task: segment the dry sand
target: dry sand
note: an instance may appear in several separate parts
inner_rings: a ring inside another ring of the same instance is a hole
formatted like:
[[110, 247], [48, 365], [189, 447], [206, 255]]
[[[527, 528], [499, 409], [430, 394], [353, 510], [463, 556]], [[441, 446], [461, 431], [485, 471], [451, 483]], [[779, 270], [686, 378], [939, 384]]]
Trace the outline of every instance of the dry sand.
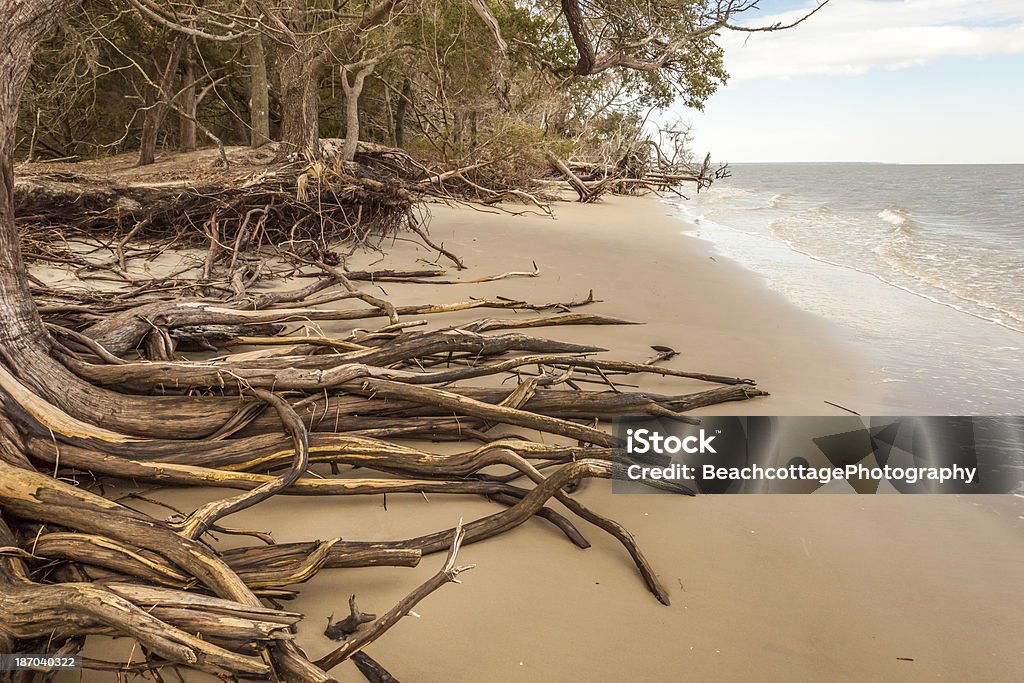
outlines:
[[[543, 521], [533, 520], [507, 535], [464, 548], [462, 560], [479, 565], [458, 584], [442, 588], [368, 651], [403, 681], [722, 680], [751, 679], [812, 680], [1019, 680], [1024, 673], [1024, 498], [916, 496], [732, 496], [612, 495], [606, 482], [589, 482], [578, 496], [632, 530], [672, 594], [673, 606], [662, 607], [645, 590], [624, 551], [597, 529], [581, 527], [594, 547], [579, 551]], [[672, 367], [756, 378], [772, 397], [705, 409], [718, 414], [835, 414], [826, 400], [869, 414], [901, 411], [864, 378], [869, 359], [843, 343], [842, 330], [795, 308], [699, 240], [681, 235], [682, 224], [655, 200], [614, 198], [593, 206], [558, 205], [557, 220], [536, 216], [513, 217], [433, 205], [432, 237], [463, 257], [470, 267], [458, 277], [475, 277], [540, 265], [541, 276], [468, 286], [387, 285], [387, 294], [396, 302], [444, 302], [495, 294], [539, 302], [584, 298], [590, 288], [602, 302], [587, 310], [647, 322], [644, 326], [552, 329], [542, 333], [561, 339], [598, 343], [626, 360], [646, 360], [654, 343], [679, 350]], [[328, 500], [278, 498], [231, 518], [234, 526], [272, 529], [279, 542], [341, 536], [349, 540], [403, 538], [494, 512], [494, 505], [473, 497], [390, 496], [386, 512], [379, 497]], [[345, 614], [348, 594], [358, 594], [362, 609], [380, 613], [434, 572], [444, 559], [433, 554], [414, 569], [328, 570], [306, 585], [293, 608], [306, 614], [299, 640], [311, 656], [320, 656], [333, 645], [320, 635], [329, 613]], [[416, 258], [435, 259], [423, 247], [398, 239], [374, 267], [409, 267]], [[171, 491], [161, 498], [188, 507], [197, 503], [197, 492]], [[362, 268], [382, 257], [359, 254], [349, 265]], [[648, 377], [641, 386], [655, 390], [668, 387], [663, 380]], [[348, 663], [338, 673], [359, 677]], [[467, 321], [487, 314], [463, 313]]]

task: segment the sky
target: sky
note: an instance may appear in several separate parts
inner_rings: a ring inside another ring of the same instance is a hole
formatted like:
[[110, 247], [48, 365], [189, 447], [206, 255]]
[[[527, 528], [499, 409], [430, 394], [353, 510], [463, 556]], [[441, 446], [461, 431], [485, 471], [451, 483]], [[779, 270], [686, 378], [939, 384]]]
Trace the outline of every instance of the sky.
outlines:
[[[700, 157], [710, 151], [716, 160], [735, 162], [792, 161], [857, 161], [903, 163], [1024, 163], [1024, 0], [835, 0], [795, 29], [773, 33], [727, 33], [721, 38], [731, 79], [698, 112], [676, 105], [670, 113], [694, 125], [694, 150]], [[813, 0], [761, 0], [760, 11], [748, 14], [741, 24], [758, 25], [789, 22], [818, 4]]]

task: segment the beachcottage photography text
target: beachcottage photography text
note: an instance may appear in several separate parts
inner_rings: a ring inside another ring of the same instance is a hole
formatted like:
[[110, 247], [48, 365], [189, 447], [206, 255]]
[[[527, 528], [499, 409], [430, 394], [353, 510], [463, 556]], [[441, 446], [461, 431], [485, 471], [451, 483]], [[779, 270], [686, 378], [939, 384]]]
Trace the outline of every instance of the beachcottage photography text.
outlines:
[[832, 492], [979, 493], [1013, 492], [1021, 489], [1021, 462], [1024, 452], [1024, 418], [937, 417], [884, 417], [866, 418], [858, 417], [710, 417], [695, 425], [693, 420], [618, 420], [615, 427], [621, 443], [616, 452], [615, 478], [618, 492], [670, 490], [689, 492], [767, 493]]

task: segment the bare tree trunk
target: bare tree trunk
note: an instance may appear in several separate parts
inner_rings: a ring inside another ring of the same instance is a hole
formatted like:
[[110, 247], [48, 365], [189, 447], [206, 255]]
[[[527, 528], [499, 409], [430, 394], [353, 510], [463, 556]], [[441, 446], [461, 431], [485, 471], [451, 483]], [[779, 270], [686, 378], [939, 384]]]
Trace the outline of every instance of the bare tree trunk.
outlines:
[[141, 166], [154, 163], [160, 126], [165, 113], [166, 107], [159, 102], [159, 95], [150, 89], [146, 93], [144, 103], [146, 107], [140, 139], [139, 156], [137, 164]]
[[180, 141], [180, 149], [184, 152], [193, 152], [197, 146], [197, 128], [196, 124], [197, 104], [195, 77], [195, 67], [190, 48], [187, 55], [182, 70], [182, 81], [183, 87], [180, 98], [180, 108], [182, 113], [179, 117]]
[[168, 110], [168, 101], [172, 94], [172, 89], [181, 55], [184, 47], [184, 38], [179, 36], [174, 42], [160, 81], [155, 89], [151, 85], [147, 93], [147, 108], [144, 118], [140, 146], [138, 165], [146, 165], [154, 163], [159, 134]]
[[287, 149], [294, 152], [304, 153], [311, 158], [318, 158], [322, 155], [319, 142], [318, 79], [305, 65], [306, 60], [297, 52], [290, 55], [281, 68], [281, 85], [280, 89], [281, 111], [281, 139]]
[[358, 148], [360, 121], [359, 123], [358, 101], [357, 96], [346, 95], [346, 135], [343, 150], [343, 160], [349, 162], [353, 161]]
[[406, 115], [412, 96], [412, 86], [410, 78], [405, 78], [403, 81], [401, 92], [397, 99], [395, 111], [394, 144], [400, 148], [404, 146], [404, 127]]
[[23, 86], [39, 42], [54, 25], [57, 11], [65, 4], [60, 0], [33, 0], [13, 3], [8, 0], [0, 0], [0, 42], [4, 47], [0, 52], [0, 372], [16, 372], [41, 395], [41, 384], [74, 380], [59, 363], [48, 362], [51, 340], [43, 326], [28, 286], [27, 273], [21, 253], [18, 233], [14, 222], [13, 173], [13, 159], [19, 104]]
[[[346, 118], [346, 135], [343, 150], [343, 161], [353, 162], [358, 146], [360, 129], [358, 102], [364, 86], [366, 77], [373, 71], [376, 60], [349, 66], [343, 66], [341, 70], [342, 86], [345, 96]], [[350, 83], [350, 72], [352, 76]]]
[[464, 109], [458, 108], [453, 112], [453, 124], [451, 136], [452, 142], [457, 151], [461, 153], [464, 143], [465, 119]]
[[280, 76], [280, 101], [282, 112], [281, 139], [285, 150], [302, 153], [313, 158], [321, 157], [318, 114], [319, 96], [318, 90], [321, 79], [339, 55], [353, 54], [362, 37], [369, 31], [390, 21], [404, 8], [408, 0], [381, 0], [378, 4], [365, 8], [361, 18], [335, 34], [326, 47], [317, 39], [299, 39], [293, 36], [287, 45], [282, 45]]
[[4, 47], [0, 51], [0, 360], [9, 365], [19, 351], [47, 348], [49, 338], [43, 328], [28, 288], [26, 270], [21, 256], [19, 240], [14, 222], [13, 175], [13, 158], [20, 96], [38, 43], [53, 26], [57, 10], [64, 4], [58, 0], [39, 0], [27, 2], [12, 2], [0, 0], [0, 42]]
[[269, 102], [269, 84], [266, 51], [260, 34], [256, 33], [249, 38], [245, 44], [246, 55], [249, 66], [249, 101], [251, 130], [250, 135], [250, 145], [255, 148], [270, 142]]
[[[135, 402], [135, 397], [119, 395], [97, 389], [79, 378], [52, 356], [52, 339], [44, 328], [28, 286], [28, 281], [14, 218], [13, 177], [13, 156], [20, 96], [38, 44], [55, 23], [57, 13], [63, 7], [75, 3], [62, 0], [0, 0], [0, 62], [0, 380], [17, 377], [17, 384], [42, 399], [82, 419], [104, 424], [110, 429], [133, 431], [132, 423], [152, 409]], [[168, 415], [156, 415], [162, 410], [158, 407], [146, 420], [158, 424]], [[119, 401], [127, 401], [128, 407], [117, 406]]]
[[[253, 139], [251, 134], [250, 127], [240, 113], [242, 109], [231, 87], [223, 88], [222, 96], [225, 103], [230, 111], [230, 117], [233, 128], [233, 136], [235, 141], [240, 144], [252, 143]], [[268, 133], [269, 131], [269, 120], [268, 122]], [[269, 134], [266, 140], [269, 141]]]

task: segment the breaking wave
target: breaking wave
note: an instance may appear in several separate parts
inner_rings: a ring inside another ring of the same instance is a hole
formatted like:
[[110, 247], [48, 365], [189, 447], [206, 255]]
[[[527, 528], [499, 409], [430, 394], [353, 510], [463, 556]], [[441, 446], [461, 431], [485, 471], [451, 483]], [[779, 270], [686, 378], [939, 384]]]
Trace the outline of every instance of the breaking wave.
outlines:
[[917, 222], [908, 211], [896, 207], [859, 215], [855, 212], [837, 211], [827, 204], [779, 217], [769, 223], [769, 232], [793, 250], [822, 262], [841, 266], [870, 275], [890, 285], [940, 304], [1019, 332], [1023, 331], [1024, 311], [1017, 293], [1024, 288], [1024, 270], [1019, 267], [1020, 254], [983, 243], [968, 233], [950, 234], [934, 231], [930, 221]]
[[896, 208], [886, 208], [877, 214], [877, 217], [889, 224], [901, 232], [906, 232], [917, 225], [908, 212], [902, 209]]

